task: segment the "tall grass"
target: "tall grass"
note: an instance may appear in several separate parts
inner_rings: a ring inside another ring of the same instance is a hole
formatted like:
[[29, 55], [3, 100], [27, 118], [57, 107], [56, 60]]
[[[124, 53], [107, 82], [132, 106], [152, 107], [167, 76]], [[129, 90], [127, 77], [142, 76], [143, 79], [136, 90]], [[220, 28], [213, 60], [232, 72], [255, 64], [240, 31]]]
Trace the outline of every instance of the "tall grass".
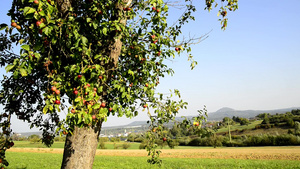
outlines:
[[[162, 158], [163, 160], [162, 169], [188, 169], [192, 168], [203, 169], [209, 169], [213, 168], [224, 169], [244, 168], [246, 169], [259, 168], [270, 169], [279, 168], [292, 169], [300, 168], [300, 161], [282, 160], [248, 160], [226, 159], [203, 159], [195, 158], [191, 159], [185, 158]], [[60, 168], [62, 158], [62, 154], [34, 153], [12, 152], [7, 152], [7, 158], [10, 163], [9, 169], [56, 169]], [[146, 162], [147, 157], [128, 157], [96, 156], [93, 167], [95, 169], [160, 169], [156, 166], [150, 165]]]

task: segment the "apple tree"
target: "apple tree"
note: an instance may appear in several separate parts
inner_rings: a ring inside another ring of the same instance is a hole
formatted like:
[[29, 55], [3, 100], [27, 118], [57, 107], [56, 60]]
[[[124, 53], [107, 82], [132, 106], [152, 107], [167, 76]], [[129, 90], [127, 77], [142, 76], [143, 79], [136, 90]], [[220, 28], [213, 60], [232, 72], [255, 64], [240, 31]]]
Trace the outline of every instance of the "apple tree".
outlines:
[[[191, 62], [191, 68], [195, 67], [190, 45], [199, 39], [193, 39], [178, 41], [184, 24], [194, 19], [193, 14], [196, 10], [192, 0], [186, 0], [180, 3], [184, 9], [182, 14], [174, 24], [167, 23], [169, 9], [173, 5], [171, 1], [156, 0], [13, 0], [11, 9], [7, 12], [11, 19], [11, 24], [1, 24], [0, 45], [0, 65], [5, 67], [7, 72], [1, 82], [0, 101], [4, 109], [1, 113], [0, 124], [6, 139], [2, 142], [0, 155], [1, 165], [8, 165], [4, 152], [14, 144], [9, 137], [12, 132], [11, 127], [11, 116], [15, 115], [20, 120], [28, 122], [32, 127], [36, 127], [43, 131], [42, 142], [50, 147], [56, 134], [66, 135], [66, 139], [62, 163], [62, 168], [92, 168], [102, 123], [106, 121], [108, 116], [115, 115], [119, 117], [125, 116], [129, 118], [137, 116], [139, 112], [147, 113], [149, 117], [150, 129], [147, 135], [149, 142], [147, 148], [151, 157], [150, 163], [158, 163], [159, 151], [155, 150], [156, 146], [152, 140], [160, 136], [160, 125], [175, 117], [179, 110], [186, 107], [187, 103], [179, 99], [174, 100], [169, 96], [157, 93], [155, 89], [159, 84], [159, 79], [168, 74], [173, 75], [173, 70], [166, 64], [166, 60], [173, 59], [176, 55], [185, 54]], [[238, 9], [237, 0], [220, 0], [221, 29], [225, 29], [227, 25], [227, 11]], [[213, 0], [204, 0], [205, 10], [209, 10], [219, 5]], [[13, 51], [14, 46], [20, 46], [19, 54]], [[175, 90], [172, 94], [180, 97], [179, 91]], [[61, 112], [67, 112], [66, 117], [61, 116]], [[167, 137], [162, 139], [167, 142]]]

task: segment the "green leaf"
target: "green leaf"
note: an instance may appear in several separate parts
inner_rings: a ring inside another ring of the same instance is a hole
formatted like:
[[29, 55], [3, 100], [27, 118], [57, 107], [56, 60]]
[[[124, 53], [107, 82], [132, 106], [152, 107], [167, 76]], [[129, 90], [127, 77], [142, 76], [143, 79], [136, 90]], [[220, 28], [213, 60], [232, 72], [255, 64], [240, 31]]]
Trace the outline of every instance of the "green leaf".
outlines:
[[8, 67], [7, 65], [5, 69], [7, 73], [8, 72], [15, 67], [13, 66], [15, 65], [8, 65]]
[[28, 75], [27, 72], [27, 70], [22, 68], [21, 67], [20, 72], [23, 77]]
[[5, 28], [9, 25], [6, 24], [1, 24], [0, 26], [0, 30], [6, 29]]
[[99, 109], [100, 108], [100, 104], [98, 103], [95, 104], [91, 107], [94, 109]]
[[82, 36], [81, 35], [81, 39], [83, 46], [87, 46], [88, 40], [86, 37]]
[[28, 45], [22, 45], [21, 48], [27, 51], [31, 50], [30, 49], [30, 46]]
[[80, 102], [81, 100], [81, 98], [77, 97], [75, 100], [75, 102]]
[[43, 109], [43, 113], [46, 114], [48, 110], [48, 107], [50, 106], [46, 105]]
[[31, 14], [37, 11], [33, 8], [29, 7], [25, 7], [24, 10], [24, 16]]

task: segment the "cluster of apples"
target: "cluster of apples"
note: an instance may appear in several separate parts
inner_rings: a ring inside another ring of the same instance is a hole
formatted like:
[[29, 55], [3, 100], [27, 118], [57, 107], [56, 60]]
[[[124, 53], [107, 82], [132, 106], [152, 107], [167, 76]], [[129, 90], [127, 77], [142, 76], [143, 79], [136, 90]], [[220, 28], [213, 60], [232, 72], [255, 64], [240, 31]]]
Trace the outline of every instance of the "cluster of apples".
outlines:
[[[60, 90], [58, 90], [54, 85], [53, 87], [52, 85], [51, 90], [53, 93], [53, 94], [58, 95], [60, 95]], [[60, 105], [60, 103], [61, 103], [59, 99], [58, 99], [54, 101], [54, 104]]]

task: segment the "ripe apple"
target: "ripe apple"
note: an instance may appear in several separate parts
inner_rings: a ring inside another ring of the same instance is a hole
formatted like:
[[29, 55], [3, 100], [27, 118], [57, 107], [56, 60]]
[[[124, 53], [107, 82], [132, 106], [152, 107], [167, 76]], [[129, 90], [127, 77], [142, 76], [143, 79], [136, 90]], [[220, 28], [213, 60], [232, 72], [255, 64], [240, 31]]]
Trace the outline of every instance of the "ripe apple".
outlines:
[[164, 136], [163, 141], [167, 141], [167, 137], [166, 139]]
[[36, 26], [39, 27], [42, 22], [40, 21], [36, 21]]
[[10, 145], [11, 147], [14, 146], [14, 142], [10, 142]]
[[75, 109], [71, 109], [71, 113], [75, 114], [74, 113], [76, 112]]
[[104, 108], [106, 105], [103, 101], [101, 104], [101, 108], [102, 106]]
[[51, 89], [54, 93], [57, 89], [55, 86], [52, 86]]
[[177, 51], [179, 51], [179, 48], [177, 47], [174, 49]]
[[62, 134], [67, 135], [67, 132], [65, 131], [62, 132], [64, 133]]
[[60, 100], [56, 100], [55, 103], [56, 104], [60, 105], [58, 104], [60, 104]]
[[78, 79], [80, 79], [82, 76], [83, 75], [78, 75]]
[[151, 9], [155, 11], [157, 9], [155, 7], [151, 7], [153, 8]]
[[22, 28], [20, 27], [22, 26], [18, 25], [17, 24], [16, 29], [20, 30]]
[[60, 93], [60, 90], [56, 90], [55, 93], [57, 95], [61, 94]]
[[78, 94], [78, 91], [76, 90], [72, 92], [76, 95]]
[[90, 84], [88, 82], [87, 87], [90, 87]]
[[148, 108], [147, 107], [146, 103], [145, 105], [143, 105], [144, 108]]
[[113, 109], [111, 108], [109, 108], [110, 113]]
[[199, 122], [193, 122], [194, 127], [195, 126], [199, 126]]
[[35, 4], [39, 4], [39, 1], [38, 0], [34, 0], [33, 3]]
[[156, 10], [158, 14], [160, 11], [159, 9]]
[[157, 42], [157, 40], [153, 41], [154, 44], [158, 43]]
[[96, 92], [97, 90], [97, 88], [92, 89]]
[[149, 86], [147, 82], [145, 85], [147, 88]]
[[96, 118], [96, 115], [92, 115], [92, 119], [95, 120], [96, 120], [97, 116]]
[[12, 22], [11, 25], [12, 27], [16, 27], [17, 25], [17, 23], [16, 22]]
[[98, 78], [101, 79], [104, 77], [100, 75]]

